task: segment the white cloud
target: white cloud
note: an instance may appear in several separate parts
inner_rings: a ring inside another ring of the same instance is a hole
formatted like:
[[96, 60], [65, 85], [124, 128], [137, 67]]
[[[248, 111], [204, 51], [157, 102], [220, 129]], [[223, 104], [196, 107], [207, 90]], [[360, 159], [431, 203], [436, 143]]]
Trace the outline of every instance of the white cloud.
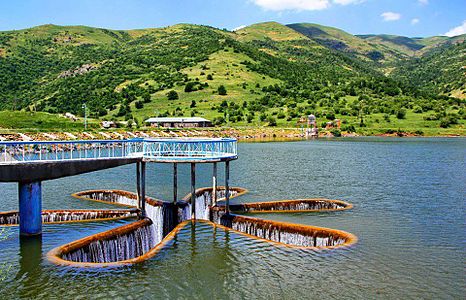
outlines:
[[263, 8], [267, 10], [279, 11], [288, 10], [322, 10], [328, 8], [330, 4], [329, 0], [252, 0], [256, 5]]
[[231, 30], [233, 31], [237, 31], [246, 27], [248, 26], [245, 25], [241, 25], [233, 29]]
[[333, 0], [334, 3], [342, 5], [354, 4], [358, 4], [363, 2], [366, 0]]
[[382, 17], [384, 21], [395, 21], [400, 19], [401, 18], [401, 14], [393, 12], [385, 12], [381, 14], [381, 18]]
[[355, 4], [359, 4], [364, 2], [367, 0], [249, 0], [258, 6], [263, 8], [267, 10], [279, 11], [292, 10], [300, 11], [305, 10], [321, 10], [326, 9], [332, 6], [332, 4], [343, 5]]
[[421, 21], [417, 18], [413, 18], [411, 21], [411, 25], [414, 25], [420, 22]]
[[466, 20], [464, 21], [463, 21], [462, 25], [456, 27], [451, 29], [443, 35], [451, 37], [460, 35], [465, 34], [466, 34]]
[[422, 5], [427, 5], [429, 2], [429, 0], [418, 0], [418, 3]]

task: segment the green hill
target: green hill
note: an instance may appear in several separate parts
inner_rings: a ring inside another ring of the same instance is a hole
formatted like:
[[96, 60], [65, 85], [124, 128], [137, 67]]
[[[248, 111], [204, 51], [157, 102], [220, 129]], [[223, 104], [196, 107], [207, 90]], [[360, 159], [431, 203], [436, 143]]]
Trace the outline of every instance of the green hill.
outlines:
[[238, 40], [243, 41], [263, 40], [270, 39], [274, 41], [304, 40], [306, 37], [298, 32], [283, 25], [279, 23], [275, 22], [265, 22], [263, 23], [259, 23], [248, 26], [239, 30], [235, 31]]
[[432, 93], [439, 93], [463, 99], [466, 99], [466, 42], [458, 44], [445, 45], [434, 48], [419, 58], [415, 58], [399, 64], [399, 67], [390, 75], [399, 80], [407, 81], [419, 87]]
[[376, 46], [372, 45], [363, 39], [336, 28], [308, 23], [297, 23], [286, 25], [290, 28], [301, 33], [309, 38], [326, 47], [329, 48], [347, 53], [354, 54], [360, 58], [364, 59], [381, 60], [385, 58]]
[[[213, 120], [215, 124], [295, 126], [301, 116], [313, 113], [323, 120], [342, 119], [346, 130], [371, 127], [381, 130], [405, 124], [405, 116], [412, 116], [413, 108], [422, 107], [420, 115], [415, 115], [417, 120], [429, 115], [439, 107], [443, 107], [443, 115], [419, 126], [439, 126], [442, 119], [453, 113], [459, 121], [463, 115], [463, 101], [444, 95], [461, 96], [464, 90], [464, 76], [455, 69], [442, 83], [440, 88], [428, 78], [440, 75], [433, 70], [436, 60], [442, 60], [459, 41], [448, 43], [449, 38], [413, 39], [413, 43], [423, 43], [424, 48], [443, 42], [446, 52], [428, 51], [418, 61], [406, 60], [405, 56], [391, 53], [388, 46], [367, 41], [369, 37], [361, 38], [337, 29], [313, 24], [294, 24], [287, 26], [272, 22], [252, 25], [234, 32], [199, 25], [181, 24], [163, 28], [132, 30], [112, 30], [79, 26], [45, 25], [23, 30], [0, 32], [0, 110], [48, 112], [54, 114], [68, 112], [83, 116], [82, 104], [86, 103], [92, 118], [142, 121], [149, 116], [203, 116]], [[458, 49], [448, 62], [456, 66], [464, 59]], [[421, 69], [427, 74], [421, 84], [411, 79]], [[399, 47], [417, 48], [406, 41]], [[452, 121], [447, 126], [463, 126]], [[392, 75], [385, 76], [387, 68]], [[389, 117], [399, 115], [395, 121]], [[9, 127], [6, 121], [0, 126]], [[23, 123], [15, 121], [11, 126]]]

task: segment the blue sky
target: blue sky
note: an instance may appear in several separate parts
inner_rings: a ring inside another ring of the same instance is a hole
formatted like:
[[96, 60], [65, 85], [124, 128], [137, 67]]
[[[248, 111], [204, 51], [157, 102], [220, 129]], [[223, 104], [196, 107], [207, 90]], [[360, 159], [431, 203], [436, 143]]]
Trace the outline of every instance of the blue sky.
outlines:
[[266, 21], [275, 21], [285, 24], [300, 22], [311, 22], [340, 28], [353, 34], [382, 33], [410, 36], [429, 36], [443, 34], [457, 35], [466, 32], [466, 0], [130, 0], [0, 0], [0, 30], [21, 29], [48, 23], [63, 25], [84, 25], [116, 29], [128, 29], [166, 26], [178, 23], [191, 23], [209, 25], [220, 28], [234, 29], [240, 26]]

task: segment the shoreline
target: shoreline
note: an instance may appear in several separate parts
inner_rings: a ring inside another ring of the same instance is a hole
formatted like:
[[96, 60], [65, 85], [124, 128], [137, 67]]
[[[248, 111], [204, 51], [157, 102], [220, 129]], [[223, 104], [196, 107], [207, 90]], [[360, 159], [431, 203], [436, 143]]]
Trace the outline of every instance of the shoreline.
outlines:
[[137, 138], [167, 138], [171, 137], [176, 138], [210, 138], [229, 137], [236, 138], [240, 142], [281, 142], [296, 141], [312, 139], [322, 139], [345, 138], [372, 137], [409, 138], [418, 137], [441, 138], [462, 138], [466, 137], [466, 132], [463, 134], [423, 135], [401, 131], [393, 131], [389, 133], [361, 134], [357, 133], [337, 132], [341, 135], [334, 135], [331, 130], [320, 130], [318, 137], [308, 137], [303, 133], [302, 129], [290, 128], [214, 128], [173, 128], [129, 129], [97, 130], [93, 129], [86, 131], [75, 132], [57, 131], [42, 132], [26, 131], [25, 132], [12, 130], [8, 132], [0, 132], [0, 142], [17, 141], [78, 140], [113, 140]]

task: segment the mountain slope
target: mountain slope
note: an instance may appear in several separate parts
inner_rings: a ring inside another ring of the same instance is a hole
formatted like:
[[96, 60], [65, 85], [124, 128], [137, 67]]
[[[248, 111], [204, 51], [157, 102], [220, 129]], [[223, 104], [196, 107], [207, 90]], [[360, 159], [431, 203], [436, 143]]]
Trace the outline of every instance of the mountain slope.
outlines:
[[357, 55], [360, 58], [369, 58], [375, 60], [380, 60], [384, 58], [381, 54], [375, 53], [379, 50], [374, 46], [367, 42], [365, 40], [339, 29], [331, 27], [308, 23], [297, 23], [286, 25], [290, 28], [304, 35], [322, 45], [328, 48]]
[[[428, 66], [424, 72], [444, 77], [446, 81], [441, 85], [456, 95], [461, 88], [461, 73], [450, 71], [448, 77], [430, 70], [438, 65], [434, 61], [449, 55], [450, 44], [445, 44], [445, 54], [433, 52], [429, 59], [414, 61], [402, 59], [388, 54], [378, 59], [370, 55], [379, 49], [366, 41], [339, 30], [311, 24], [299, 27], [306, 35], [275, 21], [248, 26], [234, 33], [206, 26], [183, 24], [162, 28], [131, 30], [111, 30], [81, 26], [64, 26], [46, 25], [19, 31], [0, 32], [0, 109], [83, 114], [82, 104], [86, 103], [91, 117], [122, 120], [136, 119], [140, 121], [151, 116], [203, 116], [213, 120], [215, 124], [277, 124], [281, 126], [294, 126], [301, 116], [311, 114], [330, 120], [341, 118], [353, 131], [355, 126], [365, 127], [370, 115], [375, 117], [378, 128], [385, 128], [402, 124], [391, 121], [390, 115], [398, 115], [402, 121], [408, 109], [408, 117], [414, 107], [422, 107], [422, 114], [427, 114], [435, 107], [448, 107], [448, 113], [462, 114], [463, 102], [436, 95], [443, 90], [433, 88], [429, 79], [413, 86], [411, 77], [424, 66]], [[462, 61], [460, 48], [448, 63], [452, 65]], [[381, 71], [391, 66], [392, 76], [388, 77]], [[427, 48], [438, 41], [433, 39], [423, 41]], [[331, 47], [335, 43], [345, 43], [345, 48]], [[416, 115], [414, 120], [421, 121], [424, 115]], [[447, 87], [448, 82], [455, 83], [454, 88]], [[439, 118], [424, 122], [440, 122]]]
[[420, 58], [414, 58], [406, 62], [401, 63], [390, 76], [401, 80], [409, 82], [431, 93], [440, 93], [459, 98], [466, 99], [466, 41], [458, 44], [446, 45], [432, 49]]
[[287, 27], [279, 23], [275, 22], [265, 22], [263, 23], [259, 23], [248, 26], [236, 31], [235, 32], [237, 40], [245, 42], [256, 40], [262, 41], [268, 39], [275, 41], [305, 40], [307, 38], [298, 32]]

